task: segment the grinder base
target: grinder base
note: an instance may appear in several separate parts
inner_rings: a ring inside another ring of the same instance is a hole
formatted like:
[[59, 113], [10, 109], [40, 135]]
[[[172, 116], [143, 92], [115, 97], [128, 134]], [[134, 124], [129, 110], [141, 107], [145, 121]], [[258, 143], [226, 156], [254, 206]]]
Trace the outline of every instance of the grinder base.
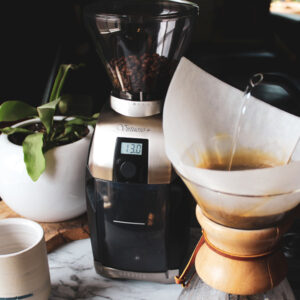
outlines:
[[168, 270], [164, 272], [136, 272], [116, 269], [114, 268], [103, 266], [101, 262], [95, 261], [94, 260], [94, 264], [96, 272], [101, 275], [108, 278], [119, 279], [139, 280], [155, 282], [168, 284], [169, 283], [174, 283], [174, 276], [178, 275], [179, 271], [178, 269], [172, 270]]

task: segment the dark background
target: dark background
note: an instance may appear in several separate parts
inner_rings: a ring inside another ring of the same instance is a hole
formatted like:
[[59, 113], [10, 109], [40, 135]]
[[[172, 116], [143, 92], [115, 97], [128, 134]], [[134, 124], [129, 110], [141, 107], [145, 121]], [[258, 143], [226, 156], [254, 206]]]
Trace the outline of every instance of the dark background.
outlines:
[[[1, 12], [0, 24], [1, 28], [0, 101], [18, 99], [34, 104], [39, 104], [44, 96], [49, 78], [55, 67], [55, 59], [58, 58], [58, 63], [85, 63], [86, 67], [79, 72], [73, 72], [66, 84], [66, 90], [78, 93], [86, 93], [93, 96], [95, 105], [94, 109], [98, 110], [109, 94], [110, 84], [100, 60], [95, 53], [94, 48], [82, 20], [82, 8], [92, 1], [86, 0], [72, 0], [30, 1], [9, 1], [1, 2]], [[200, 6], [199, 18], [194, 32], [193, 39], [186, 56], [201, 67], [214, 75], [240, 89], [244, 89], [249, 77], [256, 72], [276, 72], [287, 75], [299, 84], [300, 76], [300, 47], [298, 42], [300, 23], [269, 13], [270, 0], [251, 0], [247, 1], [231, 0], [195, 0]], [[262, 98], [275, 97], [266, 86], [261, 94]], [[275, 103], [278, 97], [289, 98], [283, 91], [277, 88], [275, 98]]]
[[[65, 92], [90, 95], [93, 99], [93, 109], [96, 113], [108, 98], [111, 86], [100, 60], [97, 56], [82, 21], [82, 8], [91, 1], [73, 0], [32, 1], [1, 1], [0, 18], [1, 37], [0, 58], [0, 104], [6, 100], [22, 100], [34, 105], [39, 105], [47, 96], [47, 88], [60, 63], [85, 63], [86, 67], [72, 73], [65, 85]], [[250, 76], [258, 72], [274, 72], [289, 79], [297, 89], [289, 95], [284, 89], [267, 83], [259, 87], [256, 96], [263, 100], [297, 115], [300, 115], [300, 47], [299, 43], [300, 21], [269, 13], [270, 0], [196, 0], [200, 7], [200, 13], [191, 44], [185, 56], [201, 67], [222, 80], [242, 90], [244, 89]], [[299, 238], [292, 240], [286, 248], [289, 258], [290, 270], [289, 279], [300, 300], [300, 280], [299, 275], [300, 267], [299, 242]], [[297, 221], [290, 232], [300, 233], [300, 225]]]
[[80, 94], [84, 93], [94, 96], [96, 102], [101, 101], [103, 97], [109, 93], [110, 85], [103, 67], [90, 44], [90, 40], [82, 23], [82, 8], [88, 1], [53, 0], [49, 1], [34, 1], [7, 2], [0, 10], [2, 15], [1, 21], [1, 57], [0, 72], [1, 76], [0, 93], [0, 103], [6, 100], [21, 100], [35, 105], [40, 104], [43, 98], [52, 73], [57, 71], [57, 65], [61, 63], [84, 63], [85, 67], [76, 72], [72, 72], [65, 85], [65, 91]]

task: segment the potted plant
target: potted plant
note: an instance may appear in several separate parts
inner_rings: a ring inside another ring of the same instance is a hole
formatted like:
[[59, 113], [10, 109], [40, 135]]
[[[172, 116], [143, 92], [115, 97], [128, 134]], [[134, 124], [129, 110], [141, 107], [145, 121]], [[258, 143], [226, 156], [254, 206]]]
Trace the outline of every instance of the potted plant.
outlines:
[[49, 102], [38, 107], [33, 107], [21, 101], [6, 101], [0, 107], [0, 122], [12, 122], [27, 119], [10, 127], [2, 128], [0, 138], [0, 196], [9, 207], [22, 216], [41, 222], [58, 222], [73, 218], [84, 213], [86, 209], [85, 200], [85, 168], [90, 141], [97, 115], [91, 117], [83, 116], [54, 116], [60, 104], [64, 104], [64, 98], [60, 94], [68, 71], [79, 67], [74, 65], [61, 65], [54, 83]]

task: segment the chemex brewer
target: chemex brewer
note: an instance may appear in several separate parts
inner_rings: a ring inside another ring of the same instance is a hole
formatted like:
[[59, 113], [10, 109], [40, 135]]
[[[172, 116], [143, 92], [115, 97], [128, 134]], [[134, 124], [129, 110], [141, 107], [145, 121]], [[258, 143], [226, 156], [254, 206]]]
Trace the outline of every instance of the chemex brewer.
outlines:
[[[211, 300], [220, 299], [291, 300], [295, 298], [287, 280], [287, 264], [281, 246], [282, 237], [287, 231], [296, 215], [300, 200], [300, 184], [299, 180], [300, 168], [300, 150], [299, 143], [300, 122], [299, 118], [269, 105], [250, 95], [245, 109], [242, 92], [212, 76], [185, 58], [182, 58], [170, 83], [164, 106], [163, 125], [166, 153], [172, 164], [191, 192], [197, 204], [196, 217], [202, 229], [202, 234], [188, 265], [176, 281], [186, 286], [190, 282], [189, 270], [195, 267], [199, 283], [196, 287], [193, 283], [185, 289], [180, 299], [200, 299]], [[237, 124], [240, 134], [236, 135]], [[186, 99], [186, 103], [182, 103], [182, 98]]]

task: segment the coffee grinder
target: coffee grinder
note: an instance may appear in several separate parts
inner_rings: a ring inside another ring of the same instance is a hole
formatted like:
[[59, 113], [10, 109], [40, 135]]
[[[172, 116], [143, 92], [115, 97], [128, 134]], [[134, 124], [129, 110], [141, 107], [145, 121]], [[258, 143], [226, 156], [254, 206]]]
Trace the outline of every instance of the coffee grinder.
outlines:
[[162, 111], [163, 101], [172, 75], [190, 40], [192, 27], [198, 13], [198, 6], [187, 1], [116, 0], [107, 2], [97, 2], [85, 7], [85, 21], [95, 43], [97, 52], [105, 66], [112, 84], [112, 90], [109, 103], [104, 106], [95, 129], [88, 160], [86, 185], [88, 216], [95, 267], [99, 274], [112, 278], [125, 278], [164, 282], [174, 282], [174, 276], [178, 275], [186, 252], [190, 211], [186, 198], [188, 194], [178, 177], [174, 176], [170, 162], [165, 154], [162, 127]]

